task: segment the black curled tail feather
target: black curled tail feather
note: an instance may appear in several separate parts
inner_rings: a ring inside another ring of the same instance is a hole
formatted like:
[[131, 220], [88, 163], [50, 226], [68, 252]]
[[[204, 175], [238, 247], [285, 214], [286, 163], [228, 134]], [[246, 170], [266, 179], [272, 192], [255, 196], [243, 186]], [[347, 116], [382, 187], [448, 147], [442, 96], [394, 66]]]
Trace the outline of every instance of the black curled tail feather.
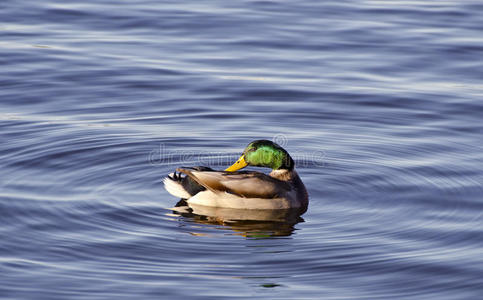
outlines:
[[[172, 177], [170, 176], [171, 179], [179, 182], [188, 193], [192, 196], [193, 196], [202, 191], [206, 190], [207, 189], [188, 176], [181, 176], [182, 173], [178, 173], [174, 172]], [[200, 166], [196, 167], [186, 168], [184, 169], [193, 169], [197, 171], [214, 171], [214, 170], [208, 167]]]

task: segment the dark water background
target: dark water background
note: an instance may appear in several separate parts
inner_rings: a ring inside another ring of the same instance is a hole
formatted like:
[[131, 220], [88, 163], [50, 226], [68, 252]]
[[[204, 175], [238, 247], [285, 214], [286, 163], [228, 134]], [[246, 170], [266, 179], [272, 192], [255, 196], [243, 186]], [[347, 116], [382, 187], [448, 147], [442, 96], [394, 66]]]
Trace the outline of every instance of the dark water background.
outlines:
[[[66, 1], [2, 0], [0, 10], [0, 299], [481, 299], [483, 292], [483, 98], [483, 5], [481, 1], [187, 1]], [[226, 167], [251, 140], [260, 138], [274, 139], [292, 153], [311, 196], [309, 210], [297, 224], [215, 223], [201, 217], [176, 215], [169, 209], [178, 201], [163, 189], [161, 179], [179, 165], [207, 165], [220, 169]]]

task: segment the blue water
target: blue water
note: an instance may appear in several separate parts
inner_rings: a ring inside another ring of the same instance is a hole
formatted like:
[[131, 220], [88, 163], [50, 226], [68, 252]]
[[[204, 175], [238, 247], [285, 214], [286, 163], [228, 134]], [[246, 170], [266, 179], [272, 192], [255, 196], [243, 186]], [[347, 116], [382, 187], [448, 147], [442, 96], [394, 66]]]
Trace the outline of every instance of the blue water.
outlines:
[[[0, 12], [0, 299], [481, 299], [483, 292], [483, 36], [483, 4], [479, 1], [182, 1], [66, 1], [2, 0]], [[172, 211], [178, 200], [163, 189], [162, 178], [179, 166], [205, 165], [218, 169], [226, 168], [252, 139], [274, 139], [292, 154], [311, 198], [308, 212], [294, 222], [231, 221]]]

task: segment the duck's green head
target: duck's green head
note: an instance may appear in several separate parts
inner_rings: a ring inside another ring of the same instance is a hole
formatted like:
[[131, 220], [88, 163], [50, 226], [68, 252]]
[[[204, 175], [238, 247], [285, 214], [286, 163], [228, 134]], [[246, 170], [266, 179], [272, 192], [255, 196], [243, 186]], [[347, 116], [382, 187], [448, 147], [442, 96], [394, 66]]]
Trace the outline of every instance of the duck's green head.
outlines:
[[267, 167], [276, 170], [284, 169], [291, 170], [294, 168], [294, 162], [287, 151], [274, 142], [267, 140], [257, 140], [252, 142], [246, 147], [241, 156], [235, 163], [225, 170], [231, 172], [236, 171], [250, 165], [250, 166]]

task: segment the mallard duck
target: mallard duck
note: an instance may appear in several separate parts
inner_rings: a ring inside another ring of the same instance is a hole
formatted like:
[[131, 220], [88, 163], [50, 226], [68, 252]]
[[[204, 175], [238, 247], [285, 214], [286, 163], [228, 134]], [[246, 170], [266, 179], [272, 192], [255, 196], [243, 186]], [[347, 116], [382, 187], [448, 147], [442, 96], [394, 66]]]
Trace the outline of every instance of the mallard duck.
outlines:
[[[187, 204], [200, 205], [223, 208], [240, 209], [288, 209], [297, 208], [303, 213], [308, 207], [308, 194], [302, 181], [295, 170], [295, 163], [287, 151], [274, 142], [267, 140], [257, 140], [252, 142], [246, 147], [238, 160], [232, 165], [223, 171], [217, 171], [207, 167], [184, 167], [175, 169], [179, 173], [174, 172], [164, 179], [165, 188], [171, 194], [186, 200]], [[255, 171], [237, 171], [247, 166], [266, 167], [273, 169], [269, 175]]]

